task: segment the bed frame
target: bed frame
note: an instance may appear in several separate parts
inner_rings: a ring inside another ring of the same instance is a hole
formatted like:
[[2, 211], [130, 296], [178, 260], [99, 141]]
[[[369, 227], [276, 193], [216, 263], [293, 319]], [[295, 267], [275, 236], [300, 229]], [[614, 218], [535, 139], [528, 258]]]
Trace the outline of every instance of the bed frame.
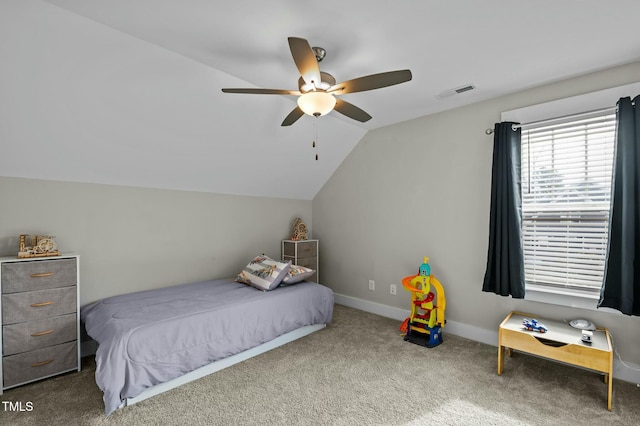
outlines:
[[135, 404], [144, 400], [206, 376], [266, 352], [325, 328], [327, 324], [317, 324], [305, 326], [284, 334], [272, 340], [247, 350], [204, 366], [197, 369], [184, 375], [163, 383], [150, 387], [134, 398], [128, 398], [120, 405], [119, 409]]

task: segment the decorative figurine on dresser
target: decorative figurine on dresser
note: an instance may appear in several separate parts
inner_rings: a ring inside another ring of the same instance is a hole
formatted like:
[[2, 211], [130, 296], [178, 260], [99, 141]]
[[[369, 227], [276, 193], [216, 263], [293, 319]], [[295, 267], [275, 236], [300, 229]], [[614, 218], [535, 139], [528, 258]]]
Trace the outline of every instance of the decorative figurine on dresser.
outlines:
[[57, 249], [57, 245], [55, 241], [55, 237], [51, 236], [28, 235], [20, 235], [20, 245], [18, 254], [18, 258], [46, 257], [53, 256], [59, 256], [60, 254]]
[[[51, 238], [47, 236], [38, 253], [30, 257], [0, 257], [0, 318], [2, 322], [2, 332], [0, 336], [0, 346], [2, 353], [0, 360], [0, 395], [6, 389], [70, 371], [81, 371], [80, 351], [79, 306], [79, 256], [72, 254], [53, 255], [48, 253], [48, 249], [56, 250]], [[28, 249], [23, 251], [25, 240], [21, 239], [20, 253], [27, 253]]]
[[293, 228], [293, 232], [291, 238], [292, 242], [293, 241], [307, 240], [308, 237], [306, 224], [302, 220], [301, 218], [296, 218], [294, 222]]

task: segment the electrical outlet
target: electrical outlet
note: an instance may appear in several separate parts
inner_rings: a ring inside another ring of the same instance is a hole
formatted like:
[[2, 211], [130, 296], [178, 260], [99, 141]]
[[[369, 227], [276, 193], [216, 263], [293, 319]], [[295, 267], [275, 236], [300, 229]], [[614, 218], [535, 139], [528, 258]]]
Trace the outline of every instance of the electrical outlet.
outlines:
[[397, 294], [396, 289], [397, 289], [395, 284], [390, 284], [390, 293], [391, 295], [395, 295]]
[[373, 280], [369, 280], [369, 290], [374, 291], [375, 289], [375, 281]]

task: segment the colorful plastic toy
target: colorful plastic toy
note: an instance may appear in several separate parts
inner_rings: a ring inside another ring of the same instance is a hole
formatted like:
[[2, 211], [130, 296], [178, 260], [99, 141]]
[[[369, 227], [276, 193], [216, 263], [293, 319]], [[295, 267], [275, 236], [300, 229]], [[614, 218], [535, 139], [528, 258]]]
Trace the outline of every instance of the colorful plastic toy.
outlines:
[[535, 319], [527, 320], [529, 319], [523, 319], [522, 324], [524, 328], [530, 331], [537, 331], [541, 333], [545, 333], [548, 332], [548, 328], [544, 325], [540, 323]]
[[[430, 348], [442, 344], [442, 329], [445, 323], [445, 317], [446, 299], [442, 285], [431, 273], [429, 258], [425, 256], [423, 264], [419, 268], [418, 275], [408, 276], [402, 279], [402, 284], [406, 291], [411, 292], [412, 300], [411, 316], [404, 321], [400, 328], [405, 335], [404, 340]], [[432, 285], [435, 290], [435, 295], [431, 290]]]

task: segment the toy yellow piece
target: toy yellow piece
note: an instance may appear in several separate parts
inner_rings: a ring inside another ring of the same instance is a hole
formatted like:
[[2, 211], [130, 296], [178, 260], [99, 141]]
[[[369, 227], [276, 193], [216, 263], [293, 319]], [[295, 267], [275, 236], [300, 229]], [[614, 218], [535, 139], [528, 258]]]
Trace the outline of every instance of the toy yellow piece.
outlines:
[[[402, 284], [406, 291], [411, 292], [412, 300], [411, 316], [402, 324], [401, 329], [405, 334], [404, 340], [431, 348], [442, 343], [442, 329], [445, 323], [445, 317], [446, 299], [442, 285], [431, 273], [429, 259], [426, 255], [417, 275], [409, 276], [402, 279]], [[433, 285], [435, 294], [430, 290]]]

